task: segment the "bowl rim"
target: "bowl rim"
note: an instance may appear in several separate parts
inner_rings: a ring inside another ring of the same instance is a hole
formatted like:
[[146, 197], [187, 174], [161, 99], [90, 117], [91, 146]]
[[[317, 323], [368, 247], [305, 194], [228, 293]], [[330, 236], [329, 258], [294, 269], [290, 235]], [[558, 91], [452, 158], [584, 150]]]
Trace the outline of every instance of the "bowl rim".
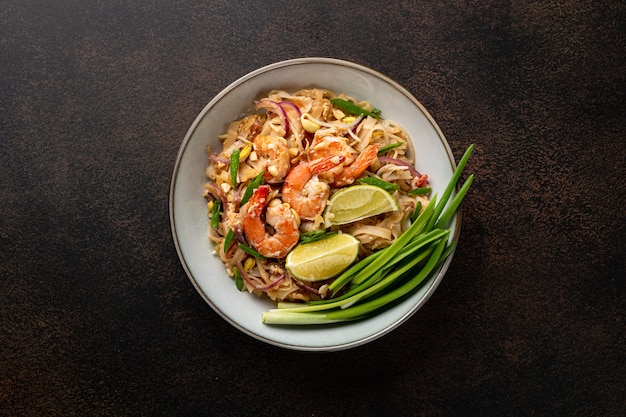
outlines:
[[[225, 96], [232, 93], [234, 89], [247, 81], [267, 72], [280, 68], [297, 65], [316, 64], [338, 65], [363, 72], [373, 76], [388, 84], [401, 93], [413, 103], [428, 121], [439, 137], [453, 170], [456, 168], [456, 161], [447, 139], [430, 113], [408, 90], [385, 74], [361, 64], [341, 59], [325, 57], [301, 57], [275, 62], [258, 68], [238, 78], [229, 84], [213, 97], [204, 107], [194, 120], [187, 131], [177, 153], [175, 163], [171, 174], [168, 206], [169, 211], [171, 235], [180, 262], [188, 278], [196, 290], [210, 307], [231, 325], [243, 333], [268, 344], [287, 349], [303, 351], [337, 351], [349, 349], [366, 344], [379, 338], [395, 329], [404, 323], [424, 305], [435, 292], [447, 272], [456, 250], [456, 244], [436, 275], [430, 280], [429, 287], [422, 298], [405, 313], [397, 318], [393, 323], [381, 330], [356, 340], [344, 343], [319, 346], [306, 346], [276, 341], [253, 332], [236, 322], [212, 302], [192, 274], [180, 245], [176, 225], [174, 209], [175, 184], [183, 155], [195, 131], [207, 113]], [[462, 213], [459, 207], [455, 217], [455, 226], [454, 233], [449, 238], [457, 242], [460, 234]]]

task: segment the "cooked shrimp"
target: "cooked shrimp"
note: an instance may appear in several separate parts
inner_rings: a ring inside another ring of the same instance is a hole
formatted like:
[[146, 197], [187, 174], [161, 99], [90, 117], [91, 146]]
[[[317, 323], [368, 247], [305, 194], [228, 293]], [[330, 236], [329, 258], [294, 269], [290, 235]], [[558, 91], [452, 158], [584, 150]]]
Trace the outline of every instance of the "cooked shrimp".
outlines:
[[[262, 255], [269, 258], [284, 258], [299, 240], [298, 221], [289, 206], [285, 204], [279, 199], [272, 199], [268, 204], [267, 200], [270, 190], [270, 186], [264, 185], [257, 188], [248, 203], [243, 222], [243, 229], [247, 240]], [[275, 230], [271, 236], [266, 229], [266, 223]]]
[[263, 160], [263, 166], [265, 170], [264, 179], [266, 183], [281, 183], [289, 171], [291, 167], [289, 150], [286, 139], [277, 136], [265, 135], [258, 135], [254, 140], [254, 149], [258, 157]]
[[343, 170], [334, 180], [333, 185], [338, 186], [345, 186], [353, 183], [370, 165], [377, 157], [377, 153], [380, 145], [369, 145], [361, 152], [353, 163], [343, 169]]
[[298, 214], [302, 218], [309, 220], [313, 220], [323, 211], [329, 196], [330, 187], [327, 183], [320, 180], [316, 174], [325, 171], [338, 165], [343, 161], [343, 157], [330, 156], [311, 162], [302, 162], [290, 171], [286, 178], [282, 188], [282, 197], [284, 202], [289, 204]]
[[350, 146], [349, 146], [345, 137], [332, 135], [327, 133], [328, 134], [320, 135], [316, 134], [309, 148], [308, 153], [310, 160], [314, 160], [329, 156], [341, 156], [345, 157], [344, 164], [349, 164], [353, 162], [357, 152]]

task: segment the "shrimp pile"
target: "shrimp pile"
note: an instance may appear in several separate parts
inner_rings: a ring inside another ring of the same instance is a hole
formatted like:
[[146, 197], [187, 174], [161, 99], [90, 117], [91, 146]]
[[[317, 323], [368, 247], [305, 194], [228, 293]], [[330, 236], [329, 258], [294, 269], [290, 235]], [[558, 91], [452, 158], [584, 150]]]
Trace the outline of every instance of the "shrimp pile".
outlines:
[[[241, 277], [241, 287], [254, 294], [267, 296], [273, 301], [303, 301], [325, 298], [330, 280], [312, 283], [300, 281], [289, 274], [284, 265], [286, 256], [297, 245], [302, 234], [325, 229], [323, 214], [330, 197], [340, 189], [358, 183], [360, 178], [371, 177], [396, 185], [393, 194], [401, 209], [340, 226], [332, 226], [331, 230], [351, 234], [360, 240], [360, 258], [390, 245], [406, 228], [416, 208], [428, 205], [427, 195], [409, 195], [407, 191], [427, 185], [428, 178], [414, 169], [413, 150], [409, 136], [403, 128], [392, 121], [381, 118], [371, 103], [323, 89], [313, 88], [290, 93], [276, 89], [254, 103], [255, 112], [231, 123], [226, 133], [220, 136], [223, 146], [219, 153], [207, 148], [208, 160], [204, 196], [208, 201], [208, 209], [212, 224], [209, 235], [217, 254], [225, 265], [229, 276]], [[337, 97], [367, 111], [360, 114], [352, 114], [330, 102]]]

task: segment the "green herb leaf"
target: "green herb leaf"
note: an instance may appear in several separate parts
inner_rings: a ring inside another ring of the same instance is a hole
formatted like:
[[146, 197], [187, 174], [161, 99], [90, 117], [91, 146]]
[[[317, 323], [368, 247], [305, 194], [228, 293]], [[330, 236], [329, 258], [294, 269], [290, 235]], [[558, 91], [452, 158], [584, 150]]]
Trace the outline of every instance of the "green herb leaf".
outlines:
[[449, 206], [445, 208], [445, 209], [433, 227], [437, 228], [442, 227], [447, 227], [448, 223], [455, 214], [465, 195], [469, 189], [472, 183], [474, 178], [474, 174], [471, 174], [463, 184], [456, 195], [453, 199]]
[[390, 193], [392, 193], [398, 190], [399, 186], [395, 184], [373, 177], [365, 177], [357, 180], [357, 182], [371, 185], [379, 187]]
[[421, 195], [425, 195], [431, 193], [432, 189], [431, 188], [423, 187], [419, 187], [421, 188], [416, 188], [411, 190], [407, 192], [407, 195], [412, 196]]
[[331, 103], [340, 109], [350, 114], [355, 115], [366, 115], [378, 119], [382, 118], [379, 114], [369, 111], [351, 102], [339, 98], [335, 98], [330, 100]]
[[236, 148], [231, 155], [230, 162], [230, 174], [233, 188], [237, 187], [237, 176], [239, 168], [239, 162], [240, 150]]
[[220, 217], [221, 205], [221, 201], [216, 199], [213, 203], [211, 218], [211, 227], [215, 229], [219, 226]]
[[225, 253], [230, 247], [231, 246], [235, 236], [234, 233], [235, 232], [231, 229], [229, 229], [225, 237], [224, 242], [224, 249]]
[[387, 152], [398, 147], [402, 146], [404, 144], [401, 142], [397, 142], [381, 147], [378, 151], [377, 155], [380, 156], [384, 155]]
[[422, 208], [422, 202], [420, 201], [418, 201], [413, 213], [411, 217], [411, 222], [413, 223], [420, 213]]
[[255, 257], [265, 259], [265, 257], [259, 253], [254, 249], [244, 244], [240, 243], [238, 243], [238, 246], [247, 253]]
[[337, 234], [337, 232], [327, 232], [324, 230], [318, 230], [314, 231], [306, 232], [300, 235], [300, 241], [302, 244], [306, 244], [318, 241], [333, 236]]
[[248, 202], [252, 195], [255, 189], [259, 187], [263, 182], [263, 178], [265, 171], [262, 171], [248, 184], [245, 190], [241, 200], [240, 205], [242, 206]]
[[239, 268], [234, 267], [233, 269], [234, 277], [236, 287], [240, 292], [243, 288], [243, 279], [241, 274], [238, 269]]
[[433, 215], [428, 222], [425, 230], [431, 230], [437, 222], [453, 191], [456, 187], [464, 168], [472, 153], [475, 145], [471, 144], [466, 150], [455, 170], [452, 177], [444, 191], [442, 198], [435, 209]]

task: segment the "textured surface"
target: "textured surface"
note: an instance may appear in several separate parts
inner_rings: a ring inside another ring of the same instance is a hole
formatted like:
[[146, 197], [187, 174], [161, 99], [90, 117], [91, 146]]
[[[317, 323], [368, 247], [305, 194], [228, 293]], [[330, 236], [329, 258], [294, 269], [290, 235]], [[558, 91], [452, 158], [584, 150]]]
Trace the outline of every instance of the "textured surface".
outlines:
[[[397, 415], [431, 416], [478, 415], [623, 416], [626, 408], [625, 263], [626, 123], [626, 6], [623, 2], [551, 1], [290, 2], [166, 1], [8, 1], [3, 1], [0, 24], [0, 416], [44, 416]], [[468, 170], [478, 175], [465, 206], [461, 241], [448, 275], [429, 303], [404, 325], [375, 342], [353, 350], [331, 354], [293, 352], [265, 345], [235, 330], [206, 305], [185, 276], [172, 243], [168, 215], [169, 180], [178, 148], [194, 117], [217, 92], [246, 72], [273, 62], [301, 56], [329, 56], [358, 62], [387, 74], [409, 89], [433, 114], [458, 158], [470, 142], [477, 145]]]

